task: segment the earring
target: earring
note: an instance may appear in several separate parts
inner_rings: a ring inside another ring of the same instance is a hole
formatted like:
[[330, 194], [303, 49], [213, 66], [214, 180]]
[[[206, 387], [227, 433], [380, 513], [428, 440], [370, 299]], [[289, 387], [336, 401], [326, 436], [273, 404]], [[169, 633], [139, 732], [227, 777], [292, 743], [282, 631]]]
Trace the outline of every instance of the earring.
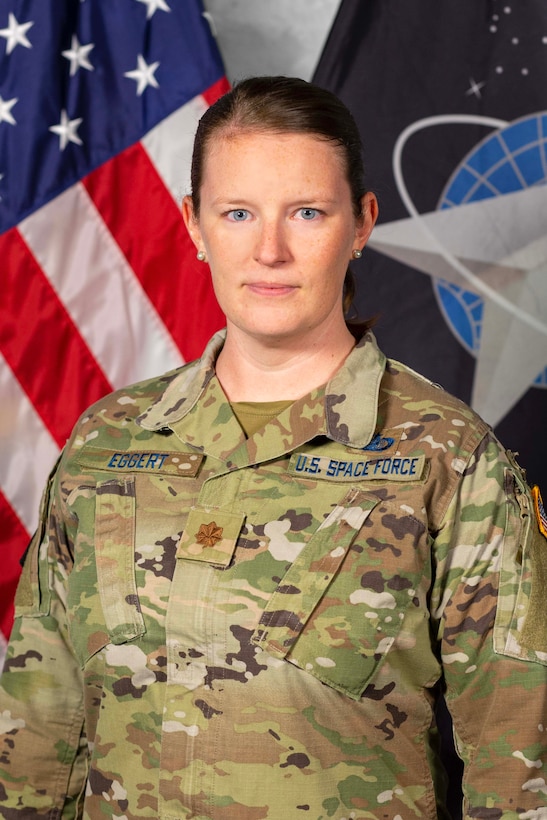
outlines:
[[362, 251], [359, 249], [354, 249], [352, 253], [353, 258], [356, 259], [360, 259], [362, 256]]
[[200, 250], [201, 251], [198, 251], [196, 255], [198, 260], [202, 262], [206, 260], [206, 254], [204, 251]]

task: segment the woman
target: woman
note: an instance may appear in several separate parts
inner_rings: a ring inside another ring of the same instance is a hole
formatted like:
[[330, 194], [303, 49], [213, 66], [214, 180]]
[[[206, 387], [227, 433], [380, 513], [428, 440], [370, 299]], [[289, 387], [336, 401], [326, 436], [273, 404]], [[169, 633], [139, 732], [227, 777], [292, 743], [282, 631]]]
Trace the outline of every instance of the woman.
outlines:
[[546, 617], [540, 587], [547, 546], [534, 514], [534, 499], [513, 459], [471, 409], [380, 352], [370, 331], [350, 329], [343, 318], [351, 290], [346, 271], [349, 259], [360, 256], [377, 216], [376, 198], [363, 187], [358, 133], [349, 112], [333, 95], [300, 80], [261, 77], [243, 82], [207, 111], [197, 130], [192, 172], [192, 196], [184, 199], [183, 215], [200, 259], [208, 262], [228, 330], [212, 339], [201, 360], [159, 378], [119, 391], [90, 408], [78, 424], [45, 495], [41, 525], [27, 558], [17, 600], [17, 621], [2, 682], [5, 738], [1, 763], [4, 817], [238, 818], [445, 818], [434, 714], [436, 700], [445, 689], [465, 770], [465, 818], [546, 817]]

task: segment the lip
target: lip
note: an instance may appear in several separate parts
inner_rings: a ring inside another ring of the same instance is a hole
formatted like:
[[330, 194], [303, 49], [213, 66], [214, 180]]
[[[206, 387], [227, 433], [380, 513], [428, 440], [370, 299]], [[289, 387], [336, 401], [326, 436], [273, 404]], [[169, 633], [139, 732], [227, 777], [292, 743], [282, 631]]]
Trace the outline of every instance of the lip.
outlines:
[[250, 282], [245, 285], [252, 293], [265, 296], [276, 297], [290, 294], [297, 290], [297, 286], [291, 285], [286, 283], [264, 282]]

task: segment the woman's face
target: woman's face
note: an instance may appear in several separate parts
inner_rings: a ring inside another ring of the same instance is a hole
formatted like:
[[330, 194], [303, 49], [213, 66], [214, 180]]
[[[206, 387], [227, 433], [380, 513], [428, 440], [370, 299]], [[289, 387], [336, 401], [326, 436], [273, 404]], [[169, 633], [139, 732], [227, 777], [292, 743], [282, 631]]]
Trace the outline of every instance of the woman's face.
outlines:
[[311, 135], [287, 133], [244, 132], [236, 136], [220, 136], [210, 142], [204, 165], [199, 218], [194, 218], [191, 200], [187, 196], [182, 207], [185, 221], [197, 249], [206, 252], [218, 301], [227, 318], [228, 330], [273, 344], [291, 341], [308, 343], [319, 334], [340, 328], [343, 323], [342, 296], [345, 273], [354, 249], [363, 247], [373, 227], [377, 212], [376, 198], [370, 193], [363, 198], [363, 218], [356, 220], [341, 157], [332, 143]]

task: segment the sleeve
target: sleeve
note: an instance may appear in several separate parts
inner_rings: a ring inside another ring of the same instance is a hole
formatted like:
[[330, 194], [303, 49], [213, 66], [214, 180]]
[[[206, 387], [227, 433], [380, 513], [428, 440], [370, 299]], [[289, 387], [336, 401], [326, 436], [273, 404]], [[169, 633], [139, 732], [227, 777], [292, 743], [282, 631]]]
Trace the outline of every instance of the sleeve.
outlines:
[[7, 818], [51, 817], [67, 819], [79, 816], [87, 768], [87, 745], [83, 728], [83, 688], [81, 671], [71, 651], [68, 638], [65, 599], [65, 583], [71, 560], [71, 552], [55, 498], [55, 469], [48, 482], [42, 500], [39, 525], [27, 551], [15, 601], [15, 621], [0, 683], [0, 816]]
[[464, 794], [463, 817], [502, 820], [547, 817], [547, 564], [547, 541], [533, 509], [538, 507], [519, 467], [509, 453], [505, 453], [493, 435], [488, 434], [464, 471], [435, 542], [436, 578], [431, 610], [438, 634], [446, 688], [446, 699], [453, 721], [456, 748], [464, 764], [463, 790]]

